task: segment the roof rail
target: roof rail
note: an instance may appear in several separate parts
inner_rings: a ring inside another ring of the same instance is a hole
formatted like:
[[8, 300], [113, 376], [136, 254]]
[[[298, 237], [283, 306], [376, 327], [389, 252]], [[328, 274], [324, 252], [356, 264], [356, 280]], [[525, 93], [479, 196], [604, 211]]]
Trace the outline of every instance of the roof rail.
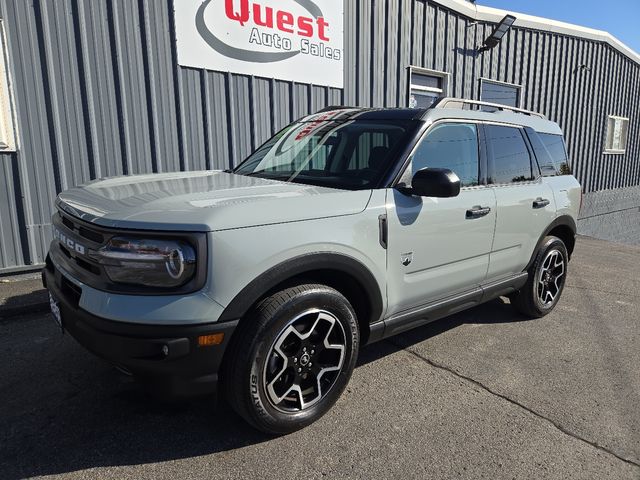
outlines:
[[441, 98], [432, 108], [444, 109], [445, 108], [458, 109], [463, 110], [465, 105], [476, 106], [484, 106], [494, 108], [498, 111], [508, 111], [538, 117], [546, 120], [546, 116], [540, 113], [505, 105], [487, 102], [463, 99], [449, 97]]

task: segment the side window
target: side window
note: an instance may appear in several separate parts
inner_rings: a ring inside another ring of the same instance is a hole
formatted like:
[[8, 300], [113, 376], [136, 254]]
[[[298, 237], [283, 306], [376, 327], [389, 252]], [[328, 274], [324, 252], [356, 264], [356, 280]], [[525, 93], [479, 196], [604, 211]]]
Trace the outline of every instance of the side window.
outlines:
[[475, 124], [451, 123], [444, 123], [436, 126], [428, 132], [414, 153], [411, 166], [411, 175], [423, 168], [446, 168], [451, 170], [460, 177], [462, 187], [474, 186], [479, 184], [479, 161], [477, 128]]
[[568, 161], [568, 156], [565, 143], [562, 135], [543, 134], [539, 134], [540, 137], [551, 157], [556, 170], [559, 175], [569, 175], [571, 172]]
[[485, 129], [488, 152], [489, 176], [489, 183], [500, 184], [529, 181], [534, 179], [530, 154], [521, 132], [518, 128], [490, 125], [486, 125]]

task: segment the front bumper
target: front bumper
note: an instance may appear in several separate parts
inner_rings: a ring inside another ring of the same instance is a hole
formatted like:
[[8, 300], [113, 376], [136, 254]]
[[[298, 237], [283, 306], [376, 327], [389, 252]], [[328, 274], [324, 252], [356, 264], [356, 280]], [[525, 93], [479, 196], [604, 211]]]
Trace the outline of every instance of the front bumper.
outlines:
[[[218, 375], [226, 348], [238, 321], [229, 322], [179, 326], [154, 325], [127, 323], [104, 319], [89, 313], [78, 306], [82, 289], [69, 279], [48, 260], [42, 273], [43, 283], [59, 304], [64, 330], [88, 350], [132, 375], [159, 396], [171, 398], [210, 394], [217, 391]], [[224, 333], [224, 341], [219, 345], [202, 347], [198, 346], [198, 336]]]

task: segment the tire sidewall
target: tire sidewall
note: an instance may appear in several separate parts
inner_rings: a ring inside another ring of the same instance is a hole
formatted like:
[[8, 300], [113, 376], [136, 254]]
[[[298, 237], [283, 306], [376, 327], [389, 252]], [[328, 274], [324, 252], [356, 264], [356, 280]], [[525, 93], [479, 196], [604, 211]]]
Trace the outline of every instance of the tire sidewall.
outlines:
[[[249, 409], [257, 423], [267, 426], [269, 430], [285, 433], [299, 429], [315, 421], [327, 412], [335, 403], [348, 383], [356, 361], [359, 344], [359, 333], [355, 313], [346, 299], [338, 292], [329, 288], [313, 288], [293, 297], [275, 311], [262, 330], [258, 332], [258, 337], [249, 356], [249, 372], [245, 378], [247, 394], [251, 405]], [[341, 324], [345, 334], [346, 350], [343, 366], [335, 382], [327, 394], [315, 404], [305, 410], [294, 413], [285, 413], [275, 408], [268, 399], [263, 378], [264, 366], [272, 345], [290, 321], [300, 314], [311, 309], [326, 310], [335, 316]]]

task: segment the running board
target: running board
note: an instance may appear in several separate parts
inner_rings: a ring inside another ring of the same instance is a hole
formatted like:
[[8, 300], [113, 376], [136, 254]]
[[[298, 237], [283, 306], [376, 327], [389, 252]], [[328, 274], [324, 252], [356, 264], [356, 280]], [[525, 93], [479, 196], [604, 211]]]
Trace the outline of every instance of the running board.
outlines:
[[412, 329], [484, 303], [500, 296], [516, 292], [526, 283], [528, 276], [527, 271], [506, 279], [480, 286], [472, 290], [411, 309], [397, 313], [381, 321], [371, 325], [368, 344]]

